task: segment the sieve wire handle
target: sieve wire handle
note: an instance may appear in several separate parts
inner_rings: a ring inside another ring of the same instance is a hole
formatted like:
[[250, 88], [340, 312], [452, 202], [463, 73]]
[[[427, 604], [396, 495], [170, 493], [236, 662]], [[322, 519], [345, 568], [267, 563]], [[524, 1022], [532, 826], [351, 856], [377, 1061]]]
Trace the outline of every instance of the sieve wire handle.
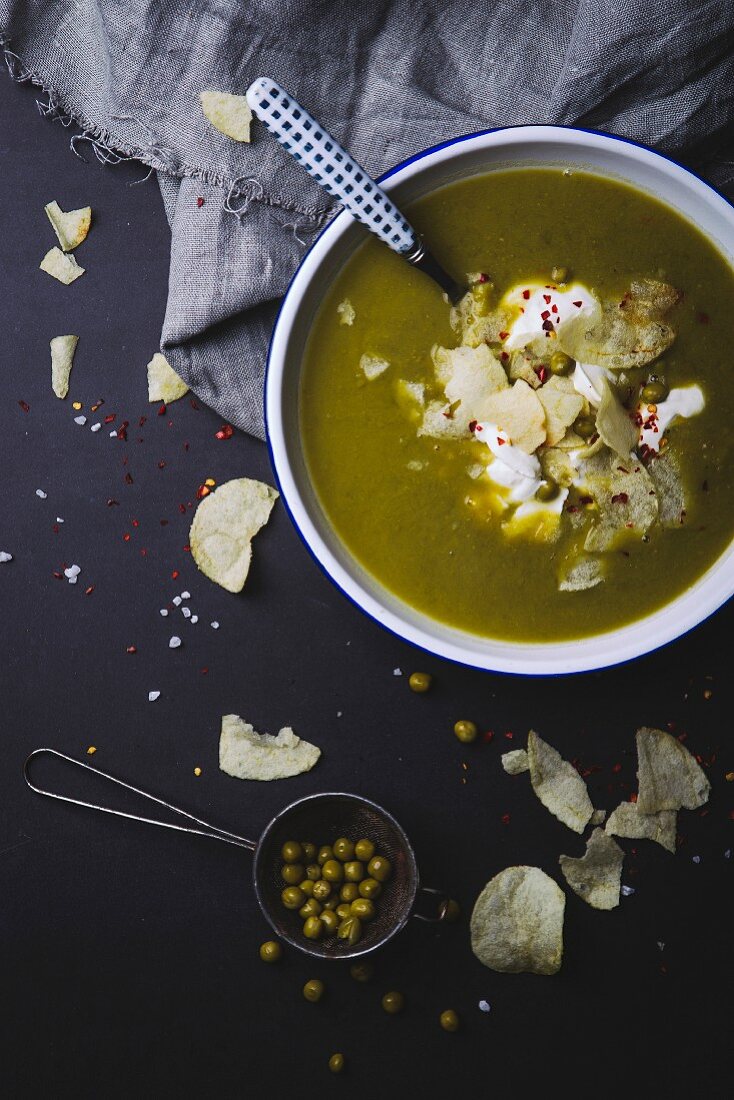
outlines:
[[[154, 795], [61, 752], [50, 748], [39, 748], [30, 753], [24, 764], [23, 772], [25, 780], [30, 789], [36, 793], [44, 796], [113, 815], [190, 834], [204, 836], [253, 851], [257, 848], [255, 842], [208, 823]], [[31, 780], [30, 773], [32, 762], [38, 757], [45, 754], [56, 757], [68, 763], [92, 773], [163, 807], [175, 814], [195, 823], [203, 828], [193, 828], [135, 814], [130, 813], [78, 799], [36, 786]]]

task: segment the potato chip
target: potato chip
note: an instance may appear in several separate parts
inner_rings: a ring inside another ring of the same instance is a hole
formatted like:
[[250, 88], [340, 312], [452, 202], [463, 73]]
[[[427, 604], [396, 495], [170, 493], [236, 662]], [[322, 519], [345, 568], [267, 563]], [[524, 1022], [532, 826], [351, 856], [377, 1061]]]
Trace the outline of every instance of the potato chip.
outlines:
[[527, 752], [523, 749], [518, 749], [502, 754], [501, 759], [502, 766], [507, 773], [511, 775], [517, 775], [529, 770], [529, 764]]
[[540, 379], [534, 368], [532, 359], [527, 355], [523, 349], [511, 353], [507, 367], [507, 374], [510, 380], [514, 381], [520, 379], [528, 383], [533, 389], [537, 390], [541, 385]]
[[52, 338], [50, 344], [52, 371], [52, 388], [57, 397], [62, 399], [66, 397], [69, 389], [69, 379], [76, 347], [78, 343], [79, 337], [74, 335], [66, 335]]
[[251, 559], [251, 540], [266, 523], [279, 493], [265, 483], [246, 478], [241, 478], [222, 483], [215, 492], [203, 498], [197, 508], [191, 528], [189, 541], [192, 555], [197, 566], [207, 577], [233, 593], [241, 591], [248, 573]]
[[680, 530], [683, 525], [682, 521], [686, 510], [686, 501], [684, 488], [678, 464], [674, 454], [669, 450], [656, 455], [648, 464], [647, 469], [657, 494], [658, 504], [658, 519], [663, 527]]
[[595, 809], [590, 820], [590, 824], [593, 826], [599, 826], [605, 822], [607, 815], [607, 811], [603, 809]]
[[390, 365], [388, 361], [381, 357], [369, 354], [363, 354], [360, 359], [359, 366], [368, 380], [374, 380], [386, 371]]
[[528, 756], [531, 783], [536, 794], [545, 807], [559, 820], [577, 833], [582, 833], [593, 812], [593, 807], [584, 781], [572, 764], [564, 760], [556, 750], [531, 730], [528, 736]]
[[567, 451], [554, 447], [542, 448], [538, 455], [544, 475], [563, 488], [567, 488], [571, 486], [577, 473], [577, 468], [572, 458]]
[[564, 438], [567, 429], [575, 420], [581, 411], [584, 401], [583, 397], [576, 392], [571, 378], [553, 375], [537, 392], [537, 396], [541, 403], [545, 412], [546, 441], [551, 447]]
[[673, 810], [662, 810], [656, 813], [648, 814], [641, 812], [637, 803], [623, 802], [611, 813], [604, 829], [609, 834], [632, 839], [646, 839], [656, 842], [675, 854], [676, 846], [677, 812]]
[[510, 973], [528, 972], [545, 975], [557, 974], [562, 962], [565, 897], [558, 884], [537, 867], [517, 866], [504, 869], [487, 883], [477, 898], [470, 920], [471, 946], [476, 957], [486, 966], [496, 971]]
[[471, 437], [467, 419], [463, 417], [455, 415], [450, 405], [442, 401], [431, 401], [426, 408], [421, 425], [418, 431], [418, 435], [441, 439], [467, 439]]
[[46, 213], [58, 238], [61, 249], [65, 252], [71, 251], [84, 241], [90, 228], [92, 211], [90, 206], [67, 212], [62, 211], [57, 202], [53, 201], [44, 207]]
[[153, 357], [147, 366], [148, 390], [148, 398], [150, 402], [163, 402], [167, 404], [179, 399], [189, 391], [189, 387], [176, 373], [161, 353], [155, 353]]
[[321, 756], [321, 750], [314, 745], [299, 738], [290, 727], [283, 728], [277, 735], [258, 734], [251, 725], [235, 714], [222, 716], [219, 750], [219, 768], [234, 778], [263, 781], [267, 781], [291, 777], [311, 770]]
[[250, 127], [252, 116], [246, 97], [208, 89], [201, 92], [199, 96], [204, 115], [216, 130], [233, 139], [240, 142], [250, 142]]
[[624, 853], [621, 847], [600, 828], [595, 828], [587, 842], [585, 854], [581, 859], [563, 855], [558, 858], [562, 874], [573, 891], [593, 908], [603, 910], [611, 910], [619, 905], [622, 866], [624, 858]]
[[607, 446], [624, 460], [628, 459], [637, 441], [638, 429], [621, 403], [606, 377], [602, 376], [596, 381], [602, 396], [596, 416], [596, 429], [601, 439]]
[[485, 343], [475, 348], [465, 347], [450, 349], [437, 346], [432, 351], [437, 379], [443, 387], [447, 401], [452, 405], [459, 403], [455, 414], [468, 423], [473, 420], [480, 421], [486, 418], [489, 400], [492, 395], [508, 387], [507, 377], [503, 368]]
[[[629, 369], [646, 365], [660, 356], [675, 340], [675, 331], [661, 319], [668, 312], [672, 299], [671, 291], [678, 298], [677, 292], [670, 288], [664, 292], [653, 288], [654, 280], [634, 282], [621, 301], [605, 302], [597, 319], [579, 317], [577, 322], [564, 325], [559, 334], [559, 343], [563, 351], [579, 362], [593, 364], [615, 370]], [[668, 284], [656, 284], [658, 288]]]
[[640, 812], [646, 814], [655, 814], [662, 810], [695, 809], [708, 802], [710, 783], [697, 761], [678, 739], [663, 731], [644, 727], [637, 730], [636, 738], [638, 759], [638, 777], [639, 783], [637, 805]]
[[467, 293], [451, 311], [450, 317], [452, 328], [460, 335], [462, 345], [476, 347], [483, 343], [490, 344], [498, 344], [502, 342], [500, 334], [508, 329], [511, 321], [511, 314], [504, 308], [489, 309], [484, 302], [477, 300], [473, 294]]
[[599, 455], [595, 466], [589, 466], [590, 473], [585, 469], [586, 483], [593, 495], [599, 508], [599, 515], [586, 537], [584, 546], [587, 551], [605, 551], [621, 545], [630, 539], [639, 539], [658, 518], [658, 506], [657, 495], [648, 472], [639, 460], [629, 458], [624, 464], [614, 453], [609, 460], [606, 455]]
[[346, 297], [337, 307], [336, 311], [338, 316], [340, 325], [352, 326], [356, 317], [356, 312], [350, 300]]
[[47, 273], [65, 285], [69, 285], [84, 273], [85, 269], [78, 265], [73, 255], [64, 253], [56, 246], [47, 252], [39, 266], [41, 270]]
[[558, 581], [558, 591], [574, 592], [583, 591], [593, 588], [604, 581], [603, 563], [597, 558], [585, 555], [575, 559], [572, 563], [561, 570]]
[[545, 413], [536, 393], [523, 380], [518, 380], [509, 389], [504, 389], [487, 399], [487, 419], [491, 421], [507, 434], [512, 444], [527, 454], [532, 454], [545, 440]]

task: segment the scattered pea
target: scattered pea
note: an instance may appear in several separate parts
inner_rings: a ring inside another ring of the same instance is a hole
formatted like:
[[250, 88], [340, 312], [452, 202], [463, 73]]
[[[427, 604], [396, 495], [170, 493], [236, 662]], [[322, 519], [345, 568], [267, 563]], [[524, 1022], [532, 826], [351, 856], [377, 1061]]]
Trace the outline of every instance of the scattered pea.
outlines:
[[641, 392], [641, 397], [644, 403], [657, 404], [662, 402], [668, 397], [669, 389], [665, 383], [659, 380], [654, 380], [647, 383], [643, 388]]
[[368, 868], [369, 876], [382, 883], [386, 881], [390, 876], [392, 869], [390, 861], [385, 856], [376, 855], [369, 861]]
[[388, 991], [382, 998], [381, 1004], [385, 1012], [389, 1014], [396, 1014], [402, 1011], [404, 1004], [404, 997], [400, 992], [394, 991]]
[[303, 842], [301, 846], [303, 853], [303, 858], [306, 863], [312, 863], [315, 861], [317, 854], [317, 850], [316, 845], [310, 842]]
[[339, 1053], [334, 1053], [329, 1057], [328, 1066], [330, 1071], [335, 1074], [341, 1073], [343, 1071], [345, 1063], [343, 1054]]
[[281, 877], [286, 884], [293, 885], [300, 885], [304, 877], [305, 872], [302, 864], [296, 863], [286, 863], [282, 868], [281, 873]]
[[452, 923], [459, 919], [461, 911], [458, 902], [450, 898], [445, 901], [442, 907], [440, 914], [440, 919], [447, 922]]
[[361, 897], [373, 900], [377, 899], [380, 895], [382, 891], [382, 886], [380, 882], [373, 878], [367, 878], [359, 883], [358, 890]]
[[322, 866], [322, 878], [333, 883], [342, 881], [344, 877], [344, 869], [343, 864], [336, 859], [329, 859]]
[[369, 962], [364, 961], [350, 965], [350, 976], [356, 981], [363, 983], [368, 982], [372, 977], [374, 973], [374, 966]]
[[371, 859], [375, 852], [375, 845], [369, 839], [359, 839], [355, 845], [355, 855], [357, 859], [367, 863]]
[[359, 897], [350, 903], [351, 914], [356, 917], [365, 922], [372, 920], [375, 914], [375, 908], [371, 900]]
[[340, 922], [336, 912], [330, 909], [324, 909], [320, 914], [320, 918], [327, 934], [335, 934], [338, 928]]
[[301, 846], [298, 842], [292, 841], [288, 841], [284, 843], [281, 852], [284, 863], [299, 863], [303, 857], [303, 851]]
[[317, 940], [321, 938], [324, 932], [325, 928], [319, 916], [310, 916], [304, 921], [303, 933], [306, 938], [313, 940]]
[[449, 1009], [442, 1012], [439, 1017], [440, 1025], [445, 1031], [451, 1032], [455, 1032], [459, 1029], [460, 1021], [457, 1013], [453, 1010]]
[[329, 846], [322, 846], [318, 851], [316, 862], [322, 867], [328, 860], [332, 860], [334, 857], [333, 849]]
[[351, 915], [351, 908], [350, 915], [341, 921], [337, 931], [337, 935], [339, 939], [346, 940], [350, 946], [354, 946], [359, 940], [362, 934], [362, 924], [360, 918]]
[[313, 979], [306, 982], [303, 988], [303, 995], [305, 999], [313, 1003], [318, 1003], [322, 998], [324, 991], [324, 985], [322, 981], [317, 979]]
[[334, 856], [339, 860], [346, 862], [354, 858], [355, 850], [355, 846], [353, 842], [344, 837], [340, 837], [334, 842], [333, 849]]
[[312, 916], [319, 916], [322, 910], [322, 907], [318, 900], [312, 897], [306, 900], [306, 901], [299, 910], [299, 916], [304, 920]]
[[348, 883], [358, 883], [364, 878], [365, 872], [363, 862], [356, 860], [344, 863], [344, 876]]
[[282, 949], [280, 944], [275, 941], [266, 941], [259, 947], [259, 952], [260, 958], [263, 962], [272, 963], [279, 961], [282, 956]]
[[454, 726], [454, 735], [463, 743], [471, 743], [476, 739], [478, 732], [478, 728], [474, 722], [466, 720], [458, 720]]
[[411, 690], [416, 693], [426, 693], [430, 689], [432, 682], [432, 675], [422, 672], [415, 672], [410, 675], [408, 683]]
[[304, 904], [306, 900], [306, 896], [298, 886], [289, 886], [283, 890], [281, 896], [283, 904], [287, 909], [293, 910], [300, 909]]
[[342, 901], [351, 903], [353, 901], [359, 896], [359, 890], [357, 884], [352, 882], [343, 884], [339, 892], [340, 900]]
[[314, 882], [307, 878], [306, 878], [301, 881], [298, 884], [300, 888], [307, 898], [312, 897], [313, 893]]

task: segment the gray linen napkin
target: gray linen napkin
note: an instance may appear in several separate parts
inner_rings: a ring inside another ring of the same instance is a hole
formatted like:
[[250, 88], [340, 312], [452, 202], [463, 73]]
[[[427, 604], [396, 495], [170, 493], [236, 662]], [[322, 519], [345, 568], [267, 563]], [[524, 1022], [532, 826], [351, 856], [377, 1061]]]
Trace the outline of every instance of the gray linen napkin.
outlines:
[[72, 140], [80, 154], [87, 148], [103, 159], [138, 158], [157, 172], [172, 233], [169, 292], [160, 345], [172, 364], [203, 400], [244, 431], [263, 437], [262, 383], [267, 342], [277, 303], [304, 251], [334, 211], [328, 199], [256, 122], [251, 146], [234, 143], [213, 129], [201, 114], [197, 95], [204, 87], [242, 93], [257, 75], [270, 75], [292, 91], [375, 175], [430, 144], [477, 129], [523, 123], [577, 124], [628, 136], [685, 159], [721, 188], [734, 192], [734, 5], [728, 0], [447, 0], [351, 3], [344, 0], [128, 0], [0, 0], [0, 39], [11, 76], [41, 85], [49, 114], [73, 118], [82, 129]]

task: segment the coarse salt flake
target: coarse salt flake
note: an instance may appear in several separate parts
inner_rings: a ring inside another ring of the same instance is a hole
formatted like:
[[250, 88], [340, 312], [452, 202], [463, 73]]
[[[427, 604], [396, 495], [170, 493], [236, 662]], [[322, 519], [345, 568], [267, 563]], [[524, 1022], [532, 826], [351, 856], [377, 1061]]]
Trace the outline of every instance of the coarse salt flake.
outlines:
[[190, 621], [193, 625], [194, 624], [198, 622], [198, 615], [193, 614], [191, 617]]
[[184, 606], [182, 608], [181, 606], [181, 611], [184, 617], [184, 618], [188, 619], [191, 618], [191, 614], [192, 614], [189, 608]]
[[399, 668], [395, 668], [393, 671], [393, 675], [397, 677], [402, 676], [403, 674], [402, 670]]
[[159, 690], [148, 691], [148, 701], [151, 702], [156, 701], [160, 697], [161, 693]]
[[169, 613], [168, 609], [164, 608], [162, 608], [159, 612], [161, 616], [166, 617], [167, 617]]
[[172, 636], [169, 641], [169, 648], [174, 649], [180, 647], [182, 643], [180, 637], [176, 636]]
[[220, 625], [218, 621], [212, 621], [210, 625], [211, 625], [212, 629], [216, 629], [215, 630], [219, 629], [219, 625]]
[[56, 522], [60, 524], [62, 524], [65, 522], [63, 518], [59, 516], [56, 517]]
[[191, 595], [189, 591], [183, 591], [180, 595], [181, 599], [183, 600], [187, 600], [191, 598]]
[[180, 606], [182, 602], [182, 600], [180, 596], [175, 596], [172, 601], [175, 606]]
[[480, 1000], [478, 1006], [480, 1010], [485, 1013], [489, 1013], [491, 1007], [489, 1003], [485, 1000]]
[[6, 551], [0, 551], [0, 563], [5, 563], [9, 562], [13, 560], [13, 555]]
[[635, 890], [634, 888], [627, 885], [621, 885], [621, 894], [626, 897], [634, 894]]
[[93, 432], [96, 432], [100, 430], [102, 425], [101, 426], [101, 422], [96, 422], [96, 423], [92, 425], [90, 429], [92, 433]]
[[48, 494], [44, 491], [41, 489], [36, 489], [35, 494], [41, 499], [46, 499]]
[[692, 858], [692, 862], [695, 864], [699, 864], [701, 862], [701, 858], [700, 855], [694, 855]]
[[82, 415], [77, 415], [79, 416], [74, 417], [74, 423], [80, 426], [84, 426], [86, 424], [87, 420], [86, 416]]
[[111, 438], [115, 437], [116, 439], [117, 435], [117, 430], [113, 429], [109, 434]]

